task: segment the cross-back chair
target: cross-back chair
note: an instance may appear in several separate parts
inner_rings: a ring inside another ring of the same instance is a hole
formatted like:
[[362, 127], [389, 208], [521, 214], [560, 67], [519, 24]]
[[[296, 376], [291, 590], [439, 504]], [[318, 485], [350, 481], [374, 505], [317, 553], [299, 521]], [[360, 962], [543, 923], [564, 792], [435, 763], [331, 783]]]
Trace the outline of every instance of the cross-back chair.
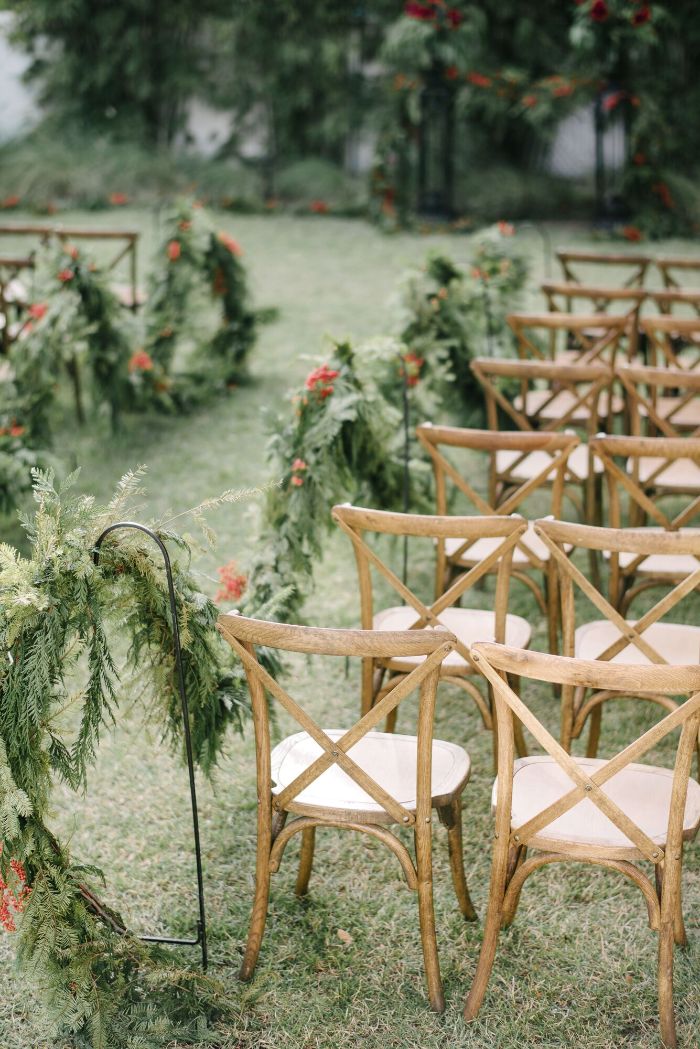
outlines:
[[[586, 660], [603, 660], [626, 665], [682, 665], [700, 663], [700, 627], [682, 621], [694, 606], [696, 613], [700, 607], [700, 531], [693, 535], [677, 532], [664, 533], [659, 555], [659, 538], [648, 529], [600, 528], [546, 519], [536, 522], [535, 531], [548, 550], [558, 577], [562, 623], [562, 654]], [[637, 619], [626, 618], [619, 610], [621, 566], [660, 557], [682, 569], [663, 578], [665, 594]], [[566, 691], [562, 705], [560, 740], [563, 747], [569, 751], [572, 740], [580, 737], [587, 723], [591, 726], [586, 750], [588, 758], [597, 756], [604, 705], [611, 700], [625, 698], [621, 693], [602, 691], [588, 693], [582, 686]], [[572, 559], [572, 550], [604, 552], [610, 564], [610, 582], [608, 599]], [[668, 710], [673, 710], [677, 704], [666, 695], [644, 690], [633, 697], [653, 702]], [[577, 615], [577, 596], [585, 599], [587, 612], [594, 610], [604, 617], [591, 620], [586, 616]]]
[[[489, 902], [480, 957], [464, 1010], [467, 1021], [476, 1017], [488, 987], [501, 926], [513, 922], [524, 882], [533, 871], [556, 862], [585, 862], [618, 872], [639, 888], [645, 900], [650, 927], [658, 933], [658, 995], [662, 1040], [669, 1049], [676, 1046], [673, 988], [674, 945], [686, 943], [682, 912], [681, 884], [684, 843], [695, 836], [700, 825], [700, 786], [689, 777], [700, 721], [700, 666], [631, 666], [523, 651], [494, 644], [479, 643], [472, 647], [472, 657], [493, 689], [498, 725], [498, 776], [494, 789], [495, 825]], [[545, 728], [507, 679], [513, 677], [556, 684], [565, 692], [577, 687], [629, 694], [650, 689], [663, 695], [690, 697], [609, 760], [573, 757]], [[514, 761], [513, 719], [521, 720], [544, 750], [543, 754]], [[638, 762], [676, 730], [681, 730], [672, 769]], [[656, 873], [653, 881], [639, 862], [648, 860]]]
[[638, 435], [645, 431], [648, 436], [662, 436], [671, 437], [700, 435], [700, 370], [691, 370], [675, 367], [647, 367], [625, 364], [617, 366], [616, 373], [621, 382], [628, 406], [631, 433]]
[[622, 283], [623, 287], [643, 287], [648, 268], [653, 261], [651, 257], [640, 253], [611, 253], [565, 248], [557, 251], [556, 256], [560, 264], [565, 282], [587, 284], [587, 280], [582, 278], [581, 271], [593, 266], [597, 268], [604, 266], [616, 269], [618, 273], [614, 282], [616, 287], [620, 286], [621, 277], [618, 271], [630, 271]]
[[[610, 384], [611, 370], [600, 364], [575, 365], [533, 361], [497, 360], [489, 358], [476, 358], [470, 365], [484, 392], [489, 430], [503, 430], [505, 424], [524, 432], [559, 432], [575, 427], [588, 439], [599, 430], [601, 417], [600, 400], [602, 393]], [[571, 452], [567, 462], [565, 491], [585, 520], [595, 522], [599, 505], [598, 491], [602, 470], [595, 462], [586, 444], [582, 444]], [[539, 464], [531, 458], [514, 461], [496, 457], [497, 482], [506, 486], [529, 480], [537, 471]], [[572, 488], [581, 490], [581, 499], [572, 493]]]
[[646, 555], [621, 554], [613, 561], [611, 573], [611, 598], [616, 606], [625, 613], [634, 598], [644, 590], [678, 579], [698, 567], [693, 555], [669, 551], [668, 535], [681, 532], [691, 537], [700, 537], [700, 530], [692, 525], [700, 513], [700, 438], [648, 438], [599, 435], [591, 441], [591, 450], [603, 467], [608, 495], [608, 522], [613, 529], [645, 525], [651, 548]]
[[[523, 503], [547, 487], [548, 512], [556, 518], [560, 517], [567, 463], [570, 455], [579, 444], [579, 438], [573, 433], [526, 433], [509, 431], [499, 432], [441, 426], [426, 423], [417, 427], [417, 436], [431, 458], [435, 478], [436, 510], [440, 516], [449, 513], [448, 491], [464, 496], [476, 514], [507, 516], [517, 512], [527, 517]], [[553, 573], [548, 550], [535, 535], [532, 525], [528, 523], [528, 530], [513, 550], [511, 577], [523, 583], [532, 593], [548, 623], [550, 650], [557, 650], [557, 618], [555, 592], [556, 577]], [[475, 565], [498, 544], [498, 539], [482, 539], [472, 542], [452, 537], [437, 539], [436, 596], [442, 594], [455, 575]], [[539, 468], [528, 480], [516, 482], [506, 488], [498, 480], [497, 461], [500, 454], [502, 468], [507, 457], [514, 465], [532, 456]], [[488, 496], [482, 495], [473, 479], [477, 472], [488, 474]], [[458, 466], [449, 456], [448, 449], [470, 452], [469, 461]], [[487, 458], [487, 470], [483, 471], [483, 463], [474, 460]], [[532, 574], [542, 576], [539, 586]]]
[[[469, 643], [481, 639], [508, 639], [511, 644], [528, 646], [532, 630], [525, 618], [507, 612], [512, 553], [527, 529], [527, 524], [522, 518], [497, 516], [484, 517], [440, 516], [394, 513], [344, 505], [336, 505], [332, 511], [333, 519], [351, 540], [358, 570], [361, 626], [365, 629], [384, 630], [418, 630], [442, 628], [450, 632], [454, 648], [440, 667], [440, 680], [457, 686], [475, 701], [485, 728], [493, 730], [490, 706], [473, 680], [476, 672], [469, 654]], [[421, 537], [434, 546], [435, 541], [455, 538], [462, 542], [488, 541], [488, 551], [475, 563], [458, 575], [446, 590], [431, 602], [422, 600], [376, 552], [376, 536]], [[399, 680], [411, 672], [417, 662], [416, 658], [368, 658], [363, 661], [362, 712], [372, 709]], [[494, 568], [498, 571], [492, 608], [458, 607], [461, 600]], [[401, 604], [378, 608], [375, 582], [382, 579], [400, 599]], [[386, 726], [393, 730], [396, 717], [393, 713]], [[375, 536], [375, 542], [367, 541], [368, 536]]]
[[[650, 365], [658, 367], [670, 367], [675, 369], [694, 370], [700, 365], [700, 318], [680, 317], [668, 314], [642, 318], [641, 326], [647, 341], [647, 358]], [[698, 307], [700, 310], [700, 293], [698, 293]]]
[[674, 314], [680, 309], [687, 313], [694, 313], [700, 316], [700, 289], [675, 287], [667, 287], [663, 289], [647, 289], [646, 294], [648, 298], [661, 314]]
[[[388, 847], [399, 860], [409, 888], [417, 892], [421, 937], [430, 1004], [438, 1012], [444, 1008], [433, 911], [432, 812], [434, 808], [447, 829], [453, 883], [462, 915], [471, 920], [476, 918], [467, 889], [462, 856], [461, 796], [470, 776], [470, 759], [464, 748], [434, 738], [433, 729], [437, 683], [442, 663], [453, 651], [454, 641], [446, 631], [387, 631], [340, 630], [267, 623], [231, 613], [219, 616], [218, 628], [243, 662], [250, 692], [255, 733], [258, 802], [255, 894], [247, 943], [240, 973], [241, 979], [249, 979], [254, 972], [265, 928], [271, 875], [278, 870], [287, 843], [296, 834], [303, 835], [296, 893], [306, 894], [313, 861], [316, 828], [341, 828], [368, 835]], [[413, 660], [411, 669], [372, 709], [365, 711], [357, 722], [344, 728], [324, 728], [261, 664], [255, 650], [259, 647], [324, 656]], [[374, 731], [381, 720], [418, 688], [420, 693], [416, 735], [395, 735]], [[271, 748], [270, 719], [267, 698], [276, 700], [302, 729]], [[396, 825], [413, 830], [415, 856], [389, 827]]]
[[[627, 356], [633, 360], [637, 352], [638, 339], [639, 314], [648, 292], [643, 288], [633, 287], [613, 288], [597, 285], [587, 285], [570, 282], [545, 281], [540, 286], [547, 303], [548, 310], [553, 313], [573, 313], [575, 304], [581, 302], [583, 311], [598, 314], [613, 314], [626, 317]], [[605, 334], [606, 328], [594, 325], [584, 328], [584, 333], [592, 338], [599, 337]]]
[[674, 289], [681, 287], [678, 271], [682, 273], [684, 282], [688, 275], [696, 275], [700, 280], [700, 256], [669, 256], [663, 255], [655, 257], [655, 264], [661, 274], [665, 288]]

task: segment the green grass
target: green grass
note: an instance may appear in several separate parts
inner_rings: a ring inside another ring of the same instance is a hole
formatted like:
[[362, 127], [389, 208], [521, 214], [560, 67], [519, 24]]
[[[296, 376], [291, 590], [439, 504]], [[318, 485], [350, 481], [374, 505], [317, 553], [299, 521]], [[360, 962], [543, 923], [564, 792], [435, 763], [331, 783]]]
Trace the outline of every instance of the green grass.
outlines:
[[[451, 890], [444, 829], [435, 827], [436, 910], [447, 1010], [441, 1018], [430, 1013], [424, 989], [415, 897], [403, 887], [397, 861], [376, 843], [331, 830], [320, 833], [309, 899], [301, 904], [293, 894], [298, 843], [291, 843], [279, 874], [274, 878], [268, 926], [255, 979], [246, 987], [236, 982], [253, 886], [255, 820], [253, 742], [250, 727], [243, 739], [231, 736], [226, 757], [211, 783], [199, 780], [212, 972], [228, 986], [236, 1020], [201, 1043], [223, 1049], [453, 1049], [514, 1049], [522, 1046], [650, 1049], [658, 1045], [654, 936], [645, 925], [645, 910], [637, 890], [610, 874], [585, 866], [549, 867], [528, 881], [516, 923], [502, 936], [489, 992], [478, 1021], [465, 1027], [460, 1013], [479, 950], [480, 926], [462, 923]], [[269, 477], [264, 455], [266, 413], [285, 409], [285, 395], [323, 354], [324, 336], [360, 337], [392, 329], [390, 298], [400, 272], [436, 246], [465, 261], [470, 253], [468, 238], [407, 235], [384, 237], [365, 224], [335, 219], [223, 217], [220, 224], [243, 243], [257, 303], [280, 307], [279, 320], [263, 329], [252, 362], [252, 383], [194, 415], [181, 418], [130, 417], [124, 434], [113, 439], [103, 418], [80, 433], [67, 413], [56, 442], [61, 455], [82, 465], [81, 487], [104, 499], [125, 468], [146, 461], [150, 480], [144, 515], [185, 508], [227, 487], [259, 485]], [[86, 799], [56, 789], [53, 823], [83, 859], [99, 864], [107, 874], [110, 898], [140, 930], [189, 934], [196, 914], [185, 771], [163, 746], [136, 699], [125, 695], [119, 727], [105, 735]], [[468, 747], [474, 775], [465, 795], [465, 859], [472, 896], [482, 918], [486, 908], [489, 868], [491, 742], [471, 705], [449, 688], [440, 696], [436, 734]], [[700, 1039], [698, 984], [700, 957], [698, 848], [688, 848], [685, 884], [689, 948], [677, 953], [676, 999], [680, 1045], [695, 1046]], [[358, 606], [353, 560], [345, 538], [331, 534], [306, 613], [311, 622], [354, 625]], [[336, 664], [329, 675], [319, 661], [293, 660], [286, 685], [308, 701], [312, 713], [326, 724], [342, 724], [357, 713], [357, 675]], [[0, 937], [0, 1044], [6, 1049], [55, 1048], [40, 1032], [38, 1009], [12, 967], [12, 936]], [[244, 565], [255, 540], [257, 507], [254, 500], [217, 510], [212, 521], [220, 539], [218, 549], [196, 564], [212, 594], [216, 566], [234, 557]], [[603, 730], [607, 753], [653, 722], [654, 713], [642, 705], [610, 712]], [[63, 223], [138, 225], [146, 254], [155, 242], [155, 215], [125, 210], [119, 214], [62, 214]], [[527, 615], [535, 627], [534, 647], [546, 647], [546, 630], [529, 596], [514, 585], [512, 610]], [[544, 273], [539, 237], [530, 231], [520, 234], [533, 258], [533, 287]], [[550, 693], [536, 690], [529, 698], [553, 728], [559, 713]], [[398, 726], [409, 731], [416, 704], [409, 700]], [[574, 230], [552, 230], [557, 243], [582, 239]], [[17, 527], [8, 520], [4, 537], [17, 540]], [[417, 554], [411, 570], [422, 574], [427, 564]], [[693, 250], [684, 245], [663, 244], [657, 250]], [[278, 735], [290, 727], [281, 716]]]

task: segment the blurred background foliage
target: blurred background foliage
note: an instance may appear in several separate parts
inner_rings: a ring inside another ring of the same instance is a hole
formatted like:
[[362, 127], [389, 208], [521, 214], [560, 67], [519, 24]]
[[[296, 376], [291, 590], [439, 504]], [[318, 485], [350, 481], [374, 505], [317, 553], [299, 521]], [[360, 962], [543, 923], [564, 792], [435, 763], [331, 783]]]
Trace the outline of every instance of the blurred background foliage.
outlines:
[[[595, 206], [609, 218], [636, 222], [647, 234], [694, 233], [700, 226], [700, 203], [695, 185], [700, 159], [700, 126], [688, 116], [700, 105], [700, 28], [696, 0], [541, 0], [535, 5], [512, 0], [426, 0], [422, 2], [323, 0], [170, 0], [123, 0], [117, 5], [88, 0], [9, 0], [15, 41], [31, 55], [28, 77], [37, 86], [45, 118], [29, 136], [1, 146], [0, 196], [46, 211], [64, 202], [101, 207], [113, 193], [144, 201], [191, 189], [219, 205], [246, 210], [287, 205], [319, 212], [370, 213], [389, 228], [412, 221], [421, 209], [421, 154], [447, 108], [451, 112], [450, 159], [430, 162], [450, 166], [449, 212], [475, 223], [501, 217], [591, 217]], [[562, 120], [591, 106], [601, 135], [613, 122], [624, 131], [624, 156], [604, 185], [596, 183], [590, 168], [563, 179], [545, 161]], [[192, 100], [227, 119], [214, 149], [199, 150]], [[425, 105], [430, 92], [442, 98], [442, 116]]]

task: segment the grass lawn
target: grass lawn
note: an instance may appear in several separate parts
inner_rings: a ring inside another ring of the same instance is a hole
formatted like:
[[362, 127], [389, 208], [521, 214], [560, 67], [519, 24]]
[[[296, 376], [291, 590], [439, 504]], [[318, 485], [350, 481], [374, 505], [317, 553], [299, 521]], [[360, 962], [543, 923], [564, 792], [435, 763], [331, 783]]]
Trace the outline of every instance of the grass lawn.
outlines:
[[[516, 921], [501, 939], [488, 995], [478, 1021], [465, 1027], [460, 1013], [480, 944], [480, 925], [462, 923], [452, 895], [444, 829], [436, 826], [434, 838], [436, 909], [447, 1009], [443, 1017], [430, 1013], [424, 988], [415, 896], [403, 887], [397, 861], [375, 842], [331, 830], [319, 834], [309, 897], [302, 904], [293, 896], [298, 840], [293, 840], [273, 886], [268, 926], [255, 979], [245, 987], [236, 981], [253, 887], [255, 825], [254, 744], [250, 727], [243, 739], [231, 736], [227, 754], [211, 783], [199, 781], [212, 973], [229, 986], [236, 1020], [197, 1044], [222, 1049], [448, 1049], [515, 1049], [522, 1046], [650, 1049], [659, 1045], [655, 975], [656, 937], [648, 928], [639, 891], [617, 876], [586, 866], [551, 866], [528, 881]], [[400, 273], [436, 247], [465, 262], [471, 253], [468, 237], [383, 235], [363, 223], [326, 218], [226, 217], [219, 222], [243, 244], [257, 304], [278, 306], [279, 320], [263, 328], [251, 361], [251, 384], [187, 417], [134, 416], [116, 439], [102, 418], [79, 432], [68, 412], [55, 442], [62, 459], [82, 465], [80, 487], [105, 499], [124, 470], [143, 461], [149, 468], [144, 516], [171, 508], [177, 512], [229, 487], [255, 487], [269, 478], [264, 453], [267, 413], [285, 409], [285, 395], [322, 356], [325, 336], [362, 338], [394, 327], [390, 299]], [[105, 869], [111, 900], [143, 931], [190, 935], [196, 912], [185, 771], [162, 746], [135, 698], [123, 696], [123, 716], [115, 732], [105, 732], [87, 798], [56, 789], [54, 824], [81, 857]], [[465, 795], [465, 859], [472, 897], [482, 918], [486, 910], [490, 856], [491, 739], [462, 695], [448, 688], [441, 692], [435, 734], [468, 747], [474, 771]], [[676, 1002], [681, 1046], [700, 1043], [700, 853], [694, 845], [687, 850], [685, 885], [689, 948], [677, 952]], [[310, 622], [354, 626], [359, 608], [353, 557], [344, 537], [331, 535], [306, 612]], [[292, 661], [286, 685], [299, 696], [309, 695], [312, 713], [330, 727], [357, 713], [357, 674], [300, 659]], [[12, 936], [0, 937], [0, 1044], [6, 1049], [57, 1046], [42, 1035], [35, 1004], [12, 969]], [[252, 499], [215, 512], [210, 521], [219, 535], [219, 550], [201, 557], [202, 588], [215, 592], [215, 567], [234, 557], [244, 565], [256, 535], [256, 503]], [[121, 213], [61, 215], [64, 224], [135, 226], [143, 231], [142, 270], [157, 234], [156, 215], [124, 209]], [[641, 705], [612, 712], [604, 728], [604, 754], [623, 744], [654, 721], [654, 712]], [[515, 585], [513, 610], [528, 616], [534, 627], [533, 647], [546, 647], [546, 628], [530, 596]], [[519, 234], [533, 260], [531, 288], [545, 275], [541, 239], [532, 228]], [[549, 692], [531, 696], [539, 712], [556, 727], [559, 711]], [[576, 230], [551, 229], [555, 243], [587, 242]], [[693, 252], [693, 246], [667, 243], [653, 246], [659, 252]], [[412, 704], [399, 717], [399, 730], [410, 731]], [[18, 527], [8, 519], [2, 538], [17, 541]], [[416, 554], [415, 572], [427, 574], [427, 561]], [[524, 297], [524, 305], [540, 303], [535, 292]], [[279, 735], [289, 727], [281, 716]]]

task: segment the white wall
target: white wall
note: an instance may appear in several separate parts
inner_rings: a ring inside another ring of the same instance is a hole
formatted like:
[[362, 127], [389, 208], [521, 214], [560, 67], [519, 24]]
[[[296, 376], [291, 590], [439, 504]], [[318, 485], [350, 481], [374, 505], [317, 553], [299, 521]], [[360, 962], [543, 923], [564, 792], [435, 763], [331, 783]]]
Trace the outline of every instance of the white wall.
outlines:
[[40, 117], [40, 112], [35, 102], [35, 92], [22, 81], [22, 75], [29, 64], [28, 56], [9, 42], [8, 37], [13, 17], [12, 12], [0, 12], [0, 141], [4, 141], [28, 130], [37, 123]]
[[[567, 177], [576, 177], [592, 174], [595, 169], [595, 144], [594, 107], [591, 103], [569, 114], [558, 126], [546, 166], [551, 173]], [[620, 169], [624, 163], [624, 133], [621, 121], [616, 121], [607, 128], [603, 137], [603, 149], [605, 169], [609, 171]]]

